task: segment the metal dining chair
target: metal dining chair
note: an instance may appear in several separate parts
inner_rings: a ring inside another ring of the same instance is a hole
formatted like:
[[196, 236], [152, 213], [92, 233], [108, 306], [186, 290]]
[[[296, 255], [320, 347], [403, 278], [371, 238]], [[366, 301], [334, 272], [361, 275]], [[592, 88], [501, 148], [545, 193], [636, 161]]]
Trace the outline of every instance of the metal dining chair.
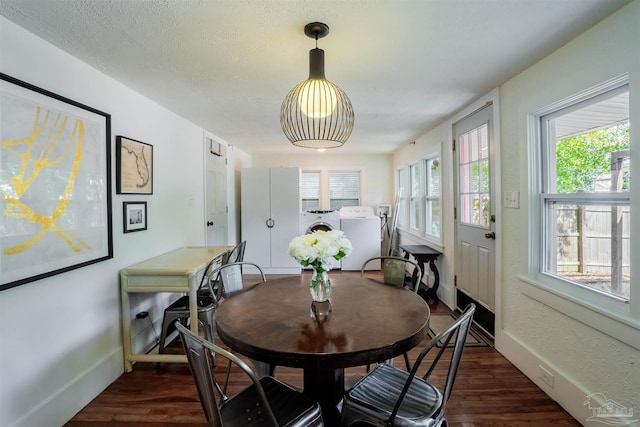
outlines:
[[[407, 266], [412, 267], [410, 275], [411, 279], [409, 289], [417, 294], [419, 283], [422, 273], [421, 269], [417, 263], [408, 259], [396, 256], [379, 256], [370, 258], [363, 263], [361, 269], [361, 275], [363, 277], [367, 264], [375, 260], [381, 260], [383, 276], [383, 284], [402, 288], [406, 288], [406, 278]], [[403, 355], [407, 371], [410, 371], [410, 363], [406, 352]], [[384, 362], [391, 365], [392, 358]], [[367, 371], [368, 373], [371, 367], [368, 364]]]
[[[213, 325], [213, 315], [217, 302], [210, 292], [212, 285], [210, 282], [211, 276], [211, 272], [218, 266], [227, 263], [229, 255], [229, 250], [213, 258], [204, 270], [197, 293], [197, 306], [198, 320], [204, 332], [206, 338], [214, 343]], [[163, 354], [166, 346], [166, 339], [172, 329], [173, 325], [176, 320], [180, 320], [185, 326], [190, 316], [190, 304], [189, 295], [183, 295], [167, 307], [164, 310], [158, 349], [159, 354]]]
[[[238, 357], [218, 346], [194, 334], [177, 320], [175, 325], [180, 335], [188, 360], [202, 407], [209, 426], [214, 427], [226, 427], [235, 426], [250, 427], [254, 426], [309, 427], [324, 426], [319, 404], [292, 387], [272, 377], [258, 378], [251, 368]], [[233, 396], [228, 396], [224, 390], [226, 383], [221, 386], [215, 375], [213, 354], [226, 358], [229, 364], [236, 364], [251, 380], [251, 384], [241, 392]]]
[[[243, 279], [243, 271], [254, 269], [259, 273], [260, 281], [252, 281], [253, 284], [265, 282], [266, 278], [263, 271], [259, 265], [252, 262], [243, 261], [224, 264], [214, 269], [210, 272], [211, 280], [206, 281], [214, 298], [216, 305], [224, 303], [224, 299], [244, 290], [245, 288], [245, 283]], [[274, 375], [275, 366], [270, 364], [250, 359], [254, 366], [255, 370], [259, 377]], [[217, 289], [213, 289], [214, 282], [218, 284]]]
[[411, 267], [410, 272], [410, 278], [409, 287], [413, 292], [417, 292], [419, 287], [419, 282], [422, 276], [422, 271], [418, 264], [412, 260], [396, 256], [377, 256], [369, 259], [364, 262], [361, 269], [361, 275], [364, 275], [367, 264], [375, 260], [380, 260], [382, 264], [383, 280], [383, 284], [401, 287], [407, 287], [406, 276], [407, 270], [407, 266]]
[[[475, 304], [469, 304], [460, 317], [431, 340], [419, 354], [410, 372], [385, 364], [380, 364], [345, 393], [342, 408], [341, 426], [345, 427], [362, 422], [379, 427], [398, 426], [437, 426], [446, 425], [445, 406], [451, 394], [475, 308]], [[448, 359], [442, 357], [446, 350], [450, 353], [444, 390], [440, 390], [429, 381], [431, 375], [440, 362]], [[437, 352], [425, 375], [421, 377], [416, 374], [426, 355], [436, 348]], [[453, 341], [453, 349], [447, 346]]]

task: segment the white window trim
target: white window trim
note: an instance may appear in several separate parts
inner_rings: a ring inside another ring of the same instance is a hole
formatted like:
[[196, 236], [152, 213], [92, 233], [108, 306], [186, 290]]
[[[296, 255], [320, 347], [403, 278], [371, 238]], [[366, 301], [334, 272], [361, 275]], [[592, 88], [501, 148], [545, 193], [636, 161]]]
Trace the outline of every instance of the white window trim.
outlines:
[[[424, 203], [424, 189], [422, 165], [420, 161], [408, 164], [409, 180], [408, 211], [408, 220], [409, 218], [408, 228], [412, 234], [418, 235], [422, 235], [423, 233], [422, 227], [424, 215], [422, 207]], [[412, 173], [413, 170], [417, 170], [417, 180], [418, 188], [417, 193], [414, 197], [413, 191], [414, 184], [414, 177]], [[415, 216], [417, 210], [417, 224], [413, 225], [412, 221]]]
[[[541, 246], [543, 242], [543, 228], [541, 219], [544, 214], [544, 198], [554, 198], [553, 193], [541, 196], [542, 182], [541, 158], [542, 154], [540, 123], [541, 117], [581, 101], [589, 99], [628, 83], [630, 78], [625, 74], [537, 111], [527, 116], [528, 138], [528, 180], [529, 184], [528, 203], [528, 236], [529, 240], [528, 267], [527, 274], [518, 276], [522, 283], [522, 292], [526, 295], [635, 348], [640, 350], [640, 320], [637, 309], [640, 299], [634, 292], [637, 288], [632, 288], [629, 302], [624, 302], [610, 295], [604, 295], [591, 289], [586, 289], [553, 276], [541, 273]], [[606, 199], [614, 199], [618, 196], [607, 194]], [[633, 194], [638, 193], [634, 181]]]
[[397, 184], [396, 189], [396, 193], [398, 200], [398, 206], [395, 208], [401, 211], [397, 213], [397, 227], [399, 230], [408, 231], [409, 229], [408, 225], [409, 205], [409, 199], [405, 193], [410, 189], [401, 187], [402, 179], [402, 175], [406, 174], [406, 184], [409, 185], [409, 170], [408, 165], [404, 165], [396, 169]]
[[[442, 188], [443, 184], [442, 161], [441, 153], [438, 152], [422, 159], [422, 166], [424, 170], [424, 177], [422, 181], [424, 188], [422, 193], [424, 197], [422, 204], [424, 212], [422, 219], [422, 223], [424, 227], [423, 237], [429, 241], [440, 245], [442, 244], [443, 224], [443, 217], [442, 213], [443, 207], [443, 203], [442, 199], [443, 195]], [[436, 236], [428, 232], [429, 228], [427, 225], [427, 219], [426, 202], [434, 200], [438, 200], [440, 204], [440, 235]], [[436, 159], [440, 162], [440, 193], [437, 198], [429, 196], [429, 186], [427, 182], [430, 178], [429, 171], [427, 166], [429, 162]]]

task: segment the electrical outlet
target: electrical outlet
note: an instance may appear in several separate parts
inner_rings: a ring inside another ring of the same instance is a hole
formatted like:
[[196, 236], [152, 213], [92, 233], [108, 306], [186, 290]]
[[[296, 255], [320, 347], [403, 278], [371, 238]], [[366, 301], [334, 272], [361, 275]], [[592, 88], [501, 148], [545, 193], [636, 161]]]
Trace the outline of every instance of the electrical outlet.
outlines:
[[548, 370], [543, 367], [543, 366], [539, 365], [539, 378], [551, 388], [553, 389], [554, 385], [554, 375]]

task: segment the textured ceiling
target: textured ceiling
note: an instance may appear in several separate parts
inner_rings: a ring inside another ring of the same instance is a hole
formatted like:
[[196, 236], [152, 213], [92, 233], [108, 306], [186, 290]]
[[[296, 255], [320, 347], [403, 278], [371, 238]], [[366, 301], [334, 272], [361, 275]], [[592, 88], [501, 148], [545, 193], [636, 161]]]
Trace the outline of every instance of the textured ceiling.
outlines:
[[308, 76], [308, 52], [316, 44], [302, 32], [305, 24], [315, 21], [327, 23], [331, 33], [317, 43], [326, 53], [326, 77], [349, 94], [355, 113], [354, 131], [341, 152], [389, 153], [424, 133], [471, 101], [531, 65], [630, 1], [626, 0], [214, 0], [0, 0], [1, 15], [250, 154], [265, 151], [297, 152], [314, 150], [293, 147], [284, 136], [279, 124], [280, 104], [289, 90]]

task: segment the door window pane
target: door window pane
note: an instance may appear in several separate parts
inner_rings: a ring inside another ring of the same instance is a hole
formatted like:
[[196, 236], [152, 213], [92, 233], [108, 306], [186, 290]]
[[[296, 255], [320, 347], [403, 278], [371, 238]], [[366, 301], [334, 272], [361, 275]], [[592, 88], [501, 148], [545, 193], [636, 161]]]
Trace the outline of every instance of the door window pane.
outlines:
[[462, 224], [481, 226], [489, 229], [490, 207], [490, 185], [488, 127], [486, 123], [477, 128], [473, 129], [459, 137], [461, 148], [459, 155], [459, 184], [461, 219]]

